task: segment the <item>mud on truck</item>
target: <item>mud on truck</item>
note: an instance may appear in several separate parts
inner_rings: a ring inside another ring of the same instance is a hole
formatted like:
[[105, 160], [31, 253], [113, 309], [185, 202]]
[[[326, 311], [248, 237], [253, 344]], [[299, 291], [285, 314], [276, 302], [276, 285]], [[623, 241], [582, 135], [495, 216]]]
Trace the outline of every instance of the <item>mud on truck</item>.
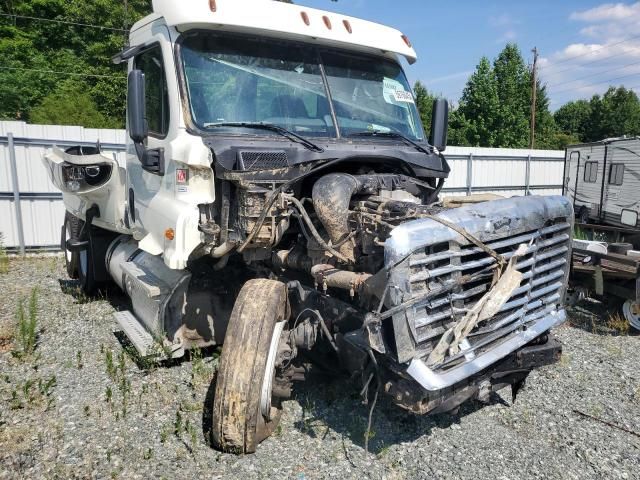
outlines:
[[562, 349], [549, 330], [565, 321], [563, 298], [568, 276], [573, 215], [571, 203], [559, 196], [502, 199], [454, 207], [439, 195], [450, 170], [445, 157], [448, 105], [443, 99], [434, 103], [431, 135], [428, 142], [401, 61], [415, 62], [417, 56], [408, 38], [397, 30], [366, 21], [296, 5], [264, 0], [153, 0], [154, 12], [131, 27], [128, 47], [113, 59], [128, 66], [126, 165], [92, 147], [54, 148], [44, 156], [52, 180], [62, 192], [67, 210], [61, 237], [68, 271], [88, 294], [113, 281], [131, 298], [131, 310], [116, 312], [116, 319], [141, 355], [178, 358], [190, 349], [223, 344], [212, 409], [212, 439], [216, 447], [228, 452], [253, 452], [279, 422], [282, 402], [313, 367], [350, 376], [357, 392], [386, 393], [394, 404], [416, 414], [450, 412], [469, 399], [487, 400], [491, 392], [511, 385], [517, 390], [532, 369], [558, 361]]

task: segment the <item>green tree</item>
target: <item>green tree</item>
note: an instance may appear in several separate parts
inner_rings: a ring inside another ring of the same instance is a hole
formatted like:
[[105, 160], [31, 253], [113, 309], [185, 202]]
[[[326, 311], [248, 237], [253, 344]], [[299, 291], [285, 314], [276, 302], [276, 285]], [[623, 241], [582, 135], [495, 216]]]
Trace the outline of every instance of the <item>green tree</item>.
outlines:
[[74, 81], [66, 80], [59, 85], [57, 89], [45, 97], [41, 103], [31, 111], [31, 119], [32, 123], [62, 125], [80, 125], [90, 128], [103, 128], [110, 127], [114, 128], [118, 126], [114, 120], [110, 121], [99, 111], [86, 86]]
[[[42, 18], [51, 21], [14, 17], [0, 17], [0, 54], [4, 68], [0, 70], [0, 118], [30, 120], [32, 110], [42, 103], [45, 97], [60, 89], [61, 83], [74, 83], [88, 93], [104, 118], [104, 126], [116, 124], [120, 126], [124, 125], [126, 78], [124, 67], [113, 65], [109, 58], [123, 48], [126, 40], [125, 32], [121, 30], [151, 11], [150, 1], [146, 0], [128, 0], [128, 10], [123, 9], [123, 2], [111, 0], [97, 0], [89, 2], [78, 0], [3, 0], [2, 12], [22, 16]], [[98, 27], [83, 26], [78, 24], [90, 24]], [[70, 104], [75, 99], [69, 97]]]
[[591, 105], [589, 101], [585, 100], [569, 101], [554, 113], [554, 119], [558, 129], [562, 132], [577, 137], [579, 141], [586, 141], [587, 137], [587, 131], [591, 117]]
[[459, 143], [466, 145], [490, 147], [495, 146], [497, 139], [497, 123], [500, 118], [500, 105], [496, 77], [489, 61], [486, 57], [482, 57], [474, 72], [469, 79], [463, 91], [459, 106], [452, 118], [451, 124], [457, 132], [453, 137]]
[[596, 141], [601, 139], [626, 135], [636, 135], [640, 134], [640, 102], [636, 93], [622, 86], [617, 88], [611, 86], [602, 97], [598, 95], [593, 96], [590, 102], [591, 109], [591, 113], [586, 141]]
[[437, 97], [429, 92], [425, 86], [418, 80], [415, 84], [413, 89], [416, 102], [416, 107], [418, 108], [425, 133], [428, 136], [430, 132], [431, 126], [433, 103]]
[[505, 47], [494, 61], [493, 67], [496, 83], [499, 102], [499, 113], [495, 123], [496, 133], [495, 146], [506, 147], [528, 147], [530, 129], [531, 75], [516, 44], [509, 43]]
[[[550, 102], [547, 92], [546, 86], [538, 80], [536, 84], [536, 117], [535, 140], [534, 147], [544, 149], [553, 149], [564, 148], [563, 142], [568, 141], [564, 136], [558, 136], [558, 129], [554, 117], [549, 108]], [[529, 105], [531, 101], [530, 92], [529, 94]], [[530, 116], [530, 104], [528, 108]], [[531, 122], [529, 121], [529, 127]], [[563, 145], [560, 147], [557, 145]]]

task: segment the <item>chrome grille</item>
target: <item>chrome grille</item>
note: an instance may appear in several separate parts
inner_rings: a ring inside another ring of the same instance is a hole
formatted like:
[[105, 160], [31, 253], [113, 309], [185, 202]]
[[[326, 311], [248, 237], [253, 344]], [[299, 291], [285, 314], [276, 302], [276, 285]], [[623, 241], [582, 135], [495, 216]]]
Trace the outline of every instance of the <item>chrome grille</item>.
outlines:
[[[494, 349], [504, 353], [503, 343], [511, 345], [519, 344], [546, 324], [557, 324], [564, 316], [562, 298], [568, 274], [573, 216], [571, 205], [564, 197], [521, 197], [495, 201], [447, 211], [439, 215], [477, 237], [506, 260], [511, 258], [521, 244], [527, 245], [526, 253], [518, 259], [516, 267], [523, 274], [522, 281], [496, 315], [478, 324], [460, 346], [460, 353], [448, 357], [428, 371], [441, 375], [467, 363], [475, 363], [474, 368], [465, 367], [464, 371], [474, 371], [486, 360], [479, 360]], [[398, 359], [402, 363], [426, 359], [447, 329], [451, 327], [490, 290], [496, 266], [494, 258], [447, 227], [432, 220], [425, 219], [397, 227], [385, 247], [385, 261], [391, 273], [391, 286], [386, 305], [393, 318], [393, 332]], [[423, 384], [431, 383], [422, 377]], [[447, 377], [461, 378], [458, 374]]]
[[[517, 269], [523, 273], [522, 282], [496, 316], [480, 324], [470, 333], [464, 352], [452, 358], [446, 359], [442, 367], [453, 365], [479, 350], [490, 347], [491, 343], [521, 328], [525, 328], [528, 323], [556, 308], [561, 299], [568, 267], [568, 258], [571, 224], [564, 220], [534, 231], [488, 243], [487, 245], [508, 260], [521, 243], [528, 245], [527, 253], [517, 262]], [[464, 276], [471, 280], [444, 293], [427, 295], [424, 300], [414, 306], [413, 323], [416, 341], [420, 355], [428, 355], [444, 332], [449, 328], [490, 289], [493, 273], [489, 268], [495, 264], [495, 260], [476, 246], [462, 246], [453, 241], [416, 252], [409, 259], [410, 270], [409, 291], [411, 296], [422, 296], [448, 283], [459, 282]]]

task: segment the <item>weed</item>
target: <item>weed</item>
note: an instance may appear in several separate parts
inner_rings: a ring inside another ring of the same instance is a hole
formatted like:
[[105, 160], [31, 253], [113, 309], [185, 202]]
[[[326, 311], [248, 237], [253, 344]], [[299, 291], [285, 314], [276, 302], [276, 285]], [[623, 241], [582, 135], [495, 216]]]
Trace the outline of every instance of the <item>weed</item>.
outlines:
[[90, 416], [90, 407], [89, 405], [85, 405], [83, 409], [85, 416], [88, 417]]
[[176, 417], [174, 421], [174, 434], [179, 437], [181, 430], [182, 432], [183, 424], [182, 415], [179, 409], [176, 412]]
[[22, 358], [31, 356], [35, 350], [37, 338], [37, 307], [38, 297], [37, 288], [33, 287], [29, 301], [28, 314], [25, 314], [24, 301], [21, 297], [18, 304], [18, 309], [16, 313], [16, 320], [18, 331], [17, 335], [19, 343], [20, 351], [14, 353], [15, 357]]
[[105, 351], [105, 358], [106, 370], [109, 377], [113, 380], [115, 380], [117, 372], [117, 370], [113, 360], [113, 353], [111, 349], [109, 349]]
[[574, 239], [584, 240], [588, 240], [588, 237], [586, 232], [579, 227], [577, 225], [574, 229], [573, 236]]
[[117, 370], [118, 368], [123, 376], [126, 368], [126, 357], [125, 352], [121, 350], [118, 355], [118, 361]]
[[10, 351], [13, 346], [13, 342], [16, 332], [16, 328], [12, 321], [11, 322], [8, 318], [0, 320], [0, 352], [5, 351]]
[[45, 412], [49, 410], [53, 403], [52, 393], [57, 381], [55, 376], [51, 376], [47, 381], [40, 377], [32, 379], [28, 379], [14, 388], [11, 393], [10, 406], [11, 410], [16, 410], [25, 408], [34, 407], [40, 408]]
[[190, 356], [192, 368], [190, 385], [193, 390], [203, 384], [206, 385], [210, 384], [213, 379], [217, 363], [217, 358], [215, 357], [210, 361], [205, 362], [201, 348], [195, 348], [190, 351]]
[[185, 427], [185, 432], [189, 435], [191, 442], [192, 448], [196, 446], [198, 440], [197, 436], [198, 438], [197, 430], [194, 425], [187, 420]]
[[112, 390], [110, 386], [108, 386], [106, 387], [105, 396], [105, 402], [110, 404], [112, 402], [112, 398], [113, 394]]
[[387, 455], [390, 449], [390, 446], [388, 445], [384, 445], [384, 443], [381, 443], [381, 447], [378, 454], [378, 458], [381, 458]]
[[168, 439], [170, 431], [170, 428], [164, 427], [163, 427], [160, 432], [160, 440], [162, 444], [166, 443], [166, 442]]
[[80, 350], [78, 350], [76, 355], [77, 365], [77, 369], [79, 369], [79, 370], [83, 368], [82, 353]]
[[615, 312], [609, 316], [607, 322], [607, 326], [616, 332], [620, 334], [625, 335], [629, 333], [630, 326], [627, 320], [619, 313]]
[[143, 459], [148, 460], [152, 459], [153, 455], [153, 451], [150, 447], [143, 452]]
[[4, 235], [0, 232], [0, 274], [5, 274], [9, 272], [9, 260], [6, 249], [4, 246]]

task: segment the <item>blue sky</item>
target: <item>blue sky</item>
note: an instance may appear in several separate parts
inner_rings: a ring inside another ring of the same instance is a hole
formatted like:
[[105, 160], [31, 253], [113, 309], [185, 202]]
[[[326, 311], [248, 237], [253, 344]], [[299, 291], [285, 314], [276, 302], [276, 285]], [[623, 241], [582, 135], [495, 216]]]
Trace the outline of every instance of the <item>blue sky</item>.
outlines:
[[508, 41], [518, 44], [527, 63], [532, 61], [531, 49], [535, 46], [540, 53], [540, 76], [548, 86], [553, 111], [567, 101], [579, 98], [589, 98], [595, 93], [604, 93], [610, 82], [616, 85], [623, 84], [640, 94], [640, 2], [605, 3], [601, 1], [579, 0], [495, 1], [449, 0], [337, 0], [295, 0], [299, 4], [337, 12], [386, 24], [399, 29], [409, 36], [419, 55], [419, 62], [407, 68], [407, 73], [412, 82], [419, 79], [431, 90], [457, 101], [469, 75], [483, 55], [493, 59]]

